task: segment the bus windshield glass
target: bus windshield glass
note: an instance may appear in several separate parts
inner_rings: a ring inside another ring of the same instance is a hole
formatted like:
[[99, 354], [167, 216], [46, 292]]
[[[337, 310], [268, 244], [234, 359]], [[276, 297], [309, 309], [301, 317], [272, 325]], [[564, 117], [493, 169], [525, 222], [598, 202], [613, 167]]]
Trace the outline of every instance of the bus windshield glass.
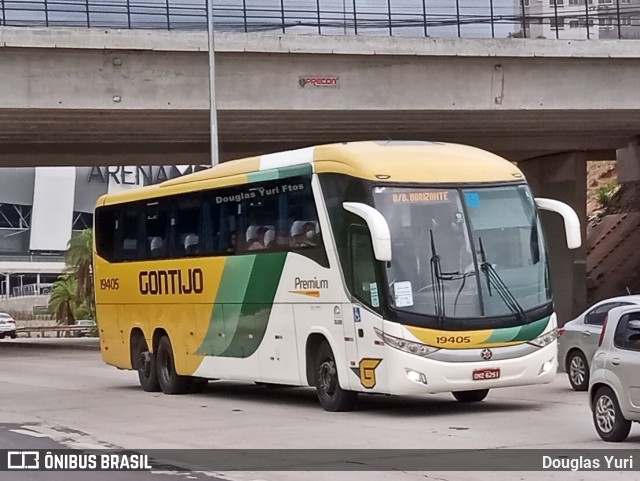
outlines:
[[532, 194], [525, 184], [495, 187], [481, 187], [469, 189], [374, 187], [374, 200], [376, 207], [386, 218], [390, 228], [392, 243], [392, 259], [387, 268], [390, 304], [395, 309], [421, 315], [434, 316], [442, 319], [508, 316], [523, 316], [525, 312], [549, 303], [551, 299], [546, 251]]

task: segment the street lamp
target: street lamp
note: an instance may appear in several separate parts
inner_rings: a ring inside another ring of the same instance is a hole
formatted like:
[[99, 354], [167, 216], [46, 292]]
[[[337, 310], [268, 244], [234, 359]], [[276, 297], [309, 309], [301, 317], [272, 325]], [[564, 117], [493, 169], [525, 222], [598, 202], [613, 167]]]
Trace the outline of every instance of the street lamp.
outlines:
[[212, 166], [218, 165], [219, 161], [218, 136], [217, 113], [215, 90], [215, 58], [214, 35], [213, 10], [213, 0], [206, 0], [207, 16], [208, 46], [209, 74], [210, 128], [211, 140], [210, 144], [211, 152], [211, 160]]

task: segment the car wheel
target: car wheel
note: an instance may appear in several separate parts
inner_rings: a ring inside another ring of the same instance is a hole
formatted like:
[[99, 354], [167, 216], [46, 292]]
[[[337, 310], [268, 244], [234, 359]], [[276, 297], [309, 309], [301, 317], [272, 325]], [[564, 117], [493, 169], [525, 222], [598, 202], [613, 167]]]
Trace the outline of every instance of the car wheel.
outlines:
[[171, 343], [167, 336], [163, 336], [159, 342], [156, 357], [156, 363], [158, 379], [161, 390], [166, 394], [183, 394], [188, 392], [191, 385], [191, 378], [188, 376], [181, 376], [176, 373], [174, 356]]
[[17, 334], [18, 333], [14, 332], [10, 335], [11, 339], [16, 339], [17, 335]]
[[482, 390], [476, 390], [466, 391], [452, 392], [455, 399], [460, 402], [466, 403], [475, 402], [479, 402], [485, 399], [489, 393], [489, 389]]
[[344, 390], [340, 387], [335, 359], [331, 349], [328, 343], [325, 342], [320, 345], [316, 355], [315, 366], [314, 370], [315, 374], [315, 383], [317, 395], [321, 406], [327, 411], [333, 412], [348, 411], [352, 409], [355, 403], [357, 397], [357, 393], [353, 391]]
[[158, 378], [156, 360], [156, 354], [149, 352], [146, 342], [147, 341], [141, 340], [138, 347], [137, 369], [139, 381], [141, 386], [145, 392], [158, 392], [161, 390]]
[[614, 393], [610, 388], [605, 386], [598, 389], [593, 402], [593, 419], [594, 425], [598, 434], [604, 441], [611, 442], [620, 442], [625, 440], [630, 432], [631, 422], [625, 419], [622, 415], [617, 398]]
[[581, 351], [575, 350], [569, 354], [567, 361], [567, 371], [570, 384], [575, 391], [587, 391], [589, 383], [589, 367], [586, 359], [584, 355]]
[[4, 334], [0, 334], [0, 339], [4, 339], [5, 337], [5, 335]]

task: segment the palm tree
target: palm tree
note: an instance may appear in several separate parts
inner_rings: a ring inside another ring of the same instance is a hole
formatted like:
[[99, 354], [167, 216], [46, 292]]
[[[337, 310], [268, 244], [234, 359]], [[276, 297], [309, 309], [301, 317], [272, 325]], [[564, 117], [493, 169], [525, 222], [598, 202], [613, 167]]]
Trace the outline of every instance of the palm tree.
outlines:
[[77, 288], [77, 284], [75, 278], [70, 275], [62, 275], [54, 282], [49, 302], [49, 310], [54, 313], [57, 323], [62, 324], [71, 325], [75, 323], [74, 312], [78, 305]]
[[85, 229], [70, 239], [68, 249], [65, 254], [65, 261], [70, 272], [76, 280], [78, 300], [87, 302], [91, 316], [95, 312], [94, 299], [93, 294], [94, 290], [92, 274], [93, 270], [92, 265], [93, 229]]

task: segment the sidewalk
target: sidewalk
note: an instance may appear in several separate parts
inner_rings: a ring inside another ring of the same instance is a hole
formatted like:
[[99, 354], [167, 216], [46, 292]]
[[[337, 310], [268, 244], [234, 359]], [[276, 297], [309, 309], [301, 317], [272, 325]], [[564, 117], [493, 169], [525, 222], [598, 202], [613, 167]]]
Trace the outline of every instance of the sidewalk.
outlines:
[[88, 350], [99, 351], [99, 338], [46, 338], [18, 338], [14, 340], [10, 339], [6, 339], [0, 340], [0, 349], [11, 348], [22, 348], [55, 349], [78, 350]]

